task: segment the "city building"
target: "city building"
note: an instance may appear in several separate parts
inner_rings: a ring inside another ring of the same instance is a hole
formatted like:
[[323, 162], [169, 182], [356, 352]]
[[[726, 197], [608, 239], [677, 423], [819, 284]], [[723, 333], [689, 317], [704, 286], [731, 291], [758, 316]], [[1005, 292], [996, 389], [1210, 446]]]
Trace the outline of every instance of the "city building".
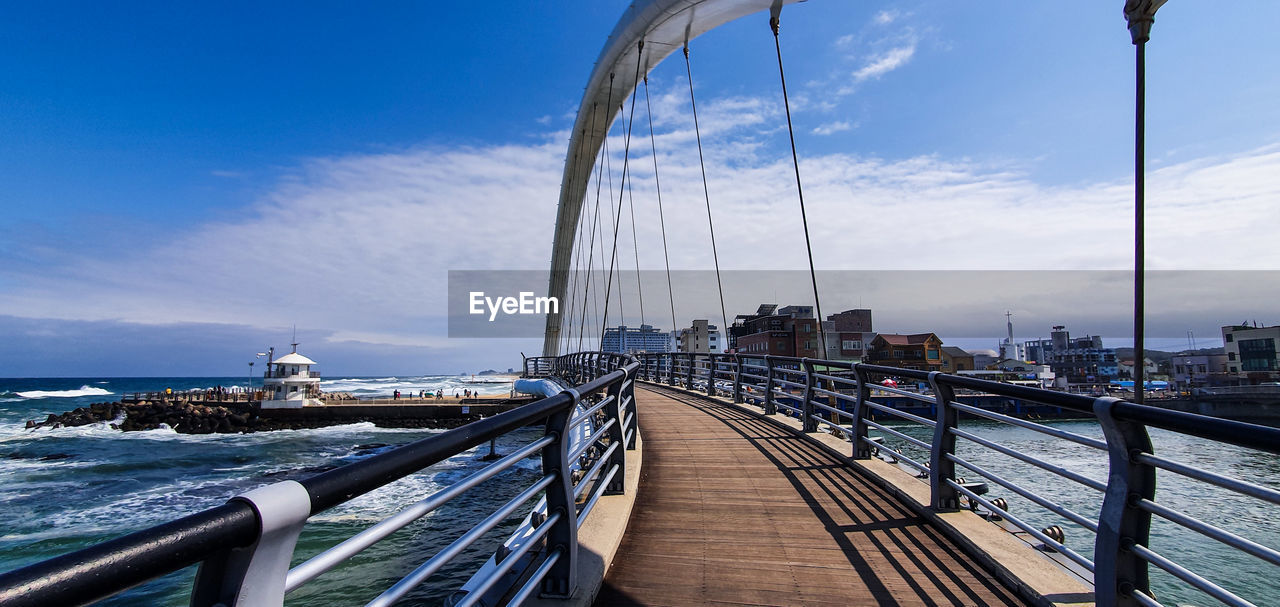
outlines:
[[995, 350], [989, 349], [977, 349], [968, 353], [973, 357], [975, 370], [986, 370], [994, 367], [996, 363], [1001, 359]]
[[[1133, 380], [1134, 363], [1134, 359], [1130, 358], [1118, 360], [1116, 366], [1117, 371], [1115, 377], [1120, 379]], [[1149, 358], [1144, 358], [1143, 373], [1144, 381], [1156, 379], [1156, 377], [1159, 373], [1161, 367], [1156, 362]]]
[[1256, 326], [1241, 325], [1223, 326], [1222, 331], [1225, 352], [1227, 357], [1227, 371], [1234, 376], [1235, 384], [1244, 385], [1280, 381], [1280, 367], [1277, 360], [1277, 343], [1280, 343], [1280, 326], [1260, 327]]
[[755, 320], [776, 314], [778, 304], [760, 304], [755, 314], [742, 314], [735, 316], [733, 324], [729, 327], [728, 334], [728, 351], [740, 351], [737, 342], [738, 338], [746, 335], [750, 332], [754, 332], [749, 324]]
[[942, 371], [942, 341], [933, 333], [903, 334], [892, 334], [880, 333], [872, 340], [869, 362], [878, 365], [930, 371]]
[[862, 361], [867, 354], [867, 349], [875, 335], [872, 328], [871, 309], [853, 309], [828, 316], [822, 325], [827, 337], [827, 359], [858, 362]]
[[943, 346], [941, 349], [942, 362], [941, 369], [944, 373], [956, 373], [960, 371], [972, 370], [976, 370], [973, 355], [958, 347], [950, 346]]
[[606, 328], [602, 341], [601, 348], [604, 352], [623, 353], [646, 352], [666, 352], [671, 351], [671, 335], [664, 331], [659, 330], [648, 324], [644, 324], [639, 327], [628, 327], [624, 325]]
[[1103, 347], [1101, 336], [1088, 336], [1072, 338], [1064, 326], [1054, 326], [1048, 339], [1027, 341], [1024, 345], [1027, 361], [1042, 364], [1047, 364], [1056, 376], [1056, 386], [1070, 390], [1095, 392], [1106, 389], [1112, 379], [1119, 377], [1118, 362], [1114, 349]]
[[1228, 358], [1227, 354], [1206, 354], [1184, 353], [1173, 356], [1170, 362], [1171, 372], [1171, 377], [1176, 389], [1186, 391], [1199, 387], [1205, 387], [1226, 385], [1235, 379], [1235, 375], [1229, 372]]
[[707, 319], [693, 320], [691, 327], [679, 330], [676, 339], [677, 352], [707, 353], [721, 353], [720, 331], [716, 325], [710, 324]]
[[817, 319], [813, 318], [813, 306], [787, 306], [779, 309], [775, 304], [762, 304], [754, 315], [738, 315], [730, 332], [735, 351], [748, 354], [822, 358], [822, 352]]

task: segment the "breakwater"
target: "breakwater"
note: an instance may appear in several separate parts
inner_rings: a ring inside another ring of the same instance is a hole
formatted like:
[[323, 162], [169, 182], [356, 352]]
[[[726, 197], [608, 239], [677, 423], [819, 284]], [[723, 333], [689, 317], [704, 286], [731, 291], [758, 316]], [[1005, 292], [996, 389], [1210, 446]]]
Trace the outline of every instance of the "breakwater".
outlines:
[[531, 402], [530, 397], [465, 399], [438, 403], [394, 401], [366, 402], [354, 399], [335, 400], [330, 404], [292, 409], [261, 409], [253, 402], [226, 400], [133, 400], [95, 403], [60, 414], [50, 414], [43, 420], [27, 420], [26, 429], [76, 427], [105, 422], [111, 427], [125, 432], [154, 430], [167, 427], [181, 434], [224, 434], [306, 429], [365, 422], [388, 428], [453, 428]]

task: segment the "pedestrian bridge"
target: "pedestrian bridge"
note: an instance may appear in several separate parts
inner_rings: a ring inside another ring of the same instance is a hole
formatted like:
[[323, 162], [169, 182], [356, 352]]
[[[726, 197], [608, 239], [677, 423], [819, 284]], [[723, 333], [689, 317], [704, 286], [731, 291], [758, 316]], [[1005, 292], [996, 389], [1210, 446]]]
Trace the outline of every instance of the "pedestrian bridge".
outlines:
[[[762, 605], [911, 605], [915, 604], [1008, 605], [1025, 603], [888, 489], [847, 465], [843, 459], [786, 427], [728, 403], [646, 386], [636, 391], [644, 449], [644, 464], [638, 496], [623, 539], [605, 581], [597, 602], [606, 605], [672, 605], [720, 603]], [[1092, 594], [1081, 584], [1075, 584], [1084, 595]]]
[[[563, 387], [542, 400], [314, 476], [260, 487], [212, 509], [1, 575], [0, 606], [89, 604], [170, 572], [199, 565], [189, 603], [198, 607], [284, 605], [290, 592], [345, 566], [351, 558], [430, 513], [534, 455], [540, 458], [541, 476], [469, 529], [439, 529], [454, 540], [424, 561], [388, 588], [369, 588], [370, 605], [413, 604], [412, 592], [489, 540], [493, 553], [452, 597], [451, 605], [546, 605], [825, 604], [960, 605], [1038, 604], [1161, 605], [1149, 582], [1152, 569], [1166, 572], [1185, 589], [1234, 605], [1266, 604], [1271, 597], [1242, 597], [1200, 573], [1206, 562], [1177, 562], [1151, 546], [1152, 521], [1175, 524], [1197, 542], [1219, 545], [1244, 566], [1280, 566], [1280, 552], [1166, 505], [1156, 490], [1157, 479], [1189, 478], [1205, 484], [1209, 500], [1253, 500], [1259, 511], [1280, 505], [1280, 491], [1164, 456], [1153, 449], [1148, 429], [1249, 449], [1266, 458], [1280, 453], [1280, 430], [1135, 404], [938, 374], [846, 362], [737, 355], [579, 353], [526, 360], [525, 375]], [[316, 555], [294, 555], [297, 539], [310, 518], [335, 506], [531, 424], [542, 427], [536, 438], [475, 472]], [[1103, 439], [965, 404], [966, 395], [993, 393], [1071, 412], [1095, 424]], [[1041, 434], [1052, 450], [1096, 450], [1104, 472], [1060, 464], [993, 439], [972, 423], [1005, 425]], [[1015, 460], [1060, 479], [1102, 500], [1097, 512], [1083, 510], [1071, 499], [1054, 499], [1040, 476], [1015, 476], [980, 459], [979, 450]], [[906, 396], [934, 407], [931, 419], [883, 404], [885, 395]], [[914, 392], [883, 384], [882, 376], [927, 382], [931, 390]], [[491, 531], [504, 521], [524, 517], [511, 535], [493, 541]], [[1052, 515], [1069, 529], [1032, 523]]]
[[[1249, 596], [1203, 570], [1222, 554], [1258, 579], [1276, 579], [1280, 550], [1178, 509], [1156, 489], [1169, 480], [1194, 482], [1204, 500], [1245, 500], [1262, 520], [1275, 520], [1280, 491], [1180, 460], [1152, 447], [1152, 433], [1242, 449], [1266, 462], [1280, 454], [1280, 430], [1120, 401], [1002, 384], [972, 378], [839, 361], [740, 354], [612, 354], [588, 351], [609, 324], [613, 285], [639, 88], [652, 68], [677, 49], [683, 50], [696, 140], [702, 156], [688, 43], [698, 35], [743, 15], [768, 10], [789, 134], [791, 129], [779, 31], [780, 10], [795, 0], [637, 0], [620, 20], [595, 63], [570, 137], [552, 247], [548, 294], [568, 304], [547, 315], [543, 356], [525, 360], [524, 376], [554, 385], [533, 403], [303, 479], [265, 485], [202, 512], [0, 575], [0, 606], [87, 605], [168, 573], [198, 565], [190, 597], [193, 607], [278, 606], [295, 590], [350, 563], [350, 559], [486, 483], [511, 482], [507, 472], [529, 457], [539, 460], [536, 479], [467, 529], [438, 530], [451, 542], [434, 553], [403, 555], [421, 562], [388, 587], [368, 587], [370, 607], [414, 602], [415, 590], [464, 565], [477, 571], [450, 598], [450, 605], [570, 605], [807, 604], [964, 605], [1051, 604], [1160, 605], [1164, 593], [1233, 605], [1275, 604], [1277, 596]], [[312, 517], [444, 460], [533, 425], [538, 435], [482, 469], [317, 554], [295, 555], [299, 535]], [[1088, 431], [1073, 431], [974, 404], [975, 394], [1047, 408], [1087, 421]], [[600, 207], [601, 182], [613, 183], [606, 141], [629, 96], [620, 181], [605, 199], [613, 223], [610, 243]], [[1159, 0], [1131, 0], [1124, 5], [1141, 67], [1142, 51]], [[1172, 558], [1152, 534], [1153, 522], [1175, 530], [1174, 539], [1215, 547], [1211, 557]], [[794, 137], [792, 158], [818, 319], [822, 319]], [[1034, 433], [1031, 443], [1008, 444], [981, 430], [992, 426]], [[720, 274], [704, 168], [704, 194], [717, 286]], [[655, 138], [649, 136], [660, 220], [663, 224]], [[1072, 454], [1067, 462], [1027, 448], [1030, 444]], [[1138, 207], [1141, 214], [1141, 113], [1139, 108]], [[1141, 303], [1136, 306], [1135, 343], [1142, 345]], [[1141, 244], [1137, 245], [1135, 281], [1141, 295]], [[493, 535], [508, 520], [520, 520], [513, 533]], [[594, 211], [586, 203], [591, 177], [596, 178]], [[924, 389], [900, 389], [886, 378], [910, 381]], [[1171, 585], [1153, 589], [1155, 570]]]

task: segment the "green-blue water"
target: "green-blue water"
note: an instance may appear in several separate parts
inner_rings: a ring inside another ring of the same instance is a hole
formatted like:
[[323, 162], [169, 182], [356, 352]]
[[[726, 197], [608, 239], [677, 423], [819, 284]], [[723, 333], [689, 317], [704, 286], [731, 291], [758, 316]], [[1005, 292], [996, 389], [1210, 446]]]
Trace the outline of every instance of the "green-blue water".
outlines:
[[[122, 433], [101, 424], [77, 428], [24, 430], [21, 422], [96, 402], [115, 400], [127, 392], [243, 385], [243, 378], [83, 378], [75, 379], [0, 379], [0, 571], [6, 571], [222, 503], [229, 497], [264, 484], [303, 477], [440, 431], [377, 428], [369, 424], [240, 435], [180, 435], [168, 430]], [[365, 603], [537, 478], [538, 461], [533, 458], [355, 558], [343, 568], [324, 575], [288, 596], [289, 606]], [[300, 562], [418, 499], [477, 470], [483, 449], [459, 456], [313, 518], [301, 538], [295, 562]], [[1156, 518], [1151, 547], [1260, 605], [1280, 604], [1280, 577], [1272, 566]], [[1280, 547], [1279, 508], [1161, 472], [1156, 501], [1272, 547]], [[1280, 487], [1280, 461], [1274, 456], [1153, 430], [1156, 452], [1176, 460], [1274, 488]], [[1091, 518], [1097, 517], [1101, 494], [961, 439], [958, 454]], [[1103, 453], [1018, 428], [965, 420], [962, 428], [1099, 480], [1105, 480], [1106, 462]], [[460, 585], [515, 524], [514, 518], [411, 596], [426, 604], [436, 604]], [[406, 378], [350, 378], [327, 381], [324, 389], [370, 395], [464, 386], [451, 376]], [[194, 570], [185, 570], [106, 601], [106, 605], [184, 605]], [[1040, 527], [1054, 523], [1066, 529], [1068, 546], [1091, 557], [1093, 535], [993, 484], [990, 496], [1004, 496], [1015, 514]], [[1153, 590], [1165, 605], [1211, 605], [1217, 603], [1153, 567]], [[1096, 438], [1102, 437], [1093, 422], [1051, 422], [1053, 426]], [[500, 452], [532, 440], [538, 431], [524, 429], [499, 443]], [[466, 385], [493, 393], [506, 393], [506, 385]], [[905, 426], [904, 431], [928, 441], [928, 433]], [[889, 443], [911, 454], [909, 447], [890, 437]]]
[[[409, 441], [436, 434], [438, 430], [382, 429], [366, 423], [307, 430], [234, 435], [181, 435], [168, 430], [122, 433], [102, 424], [73, 428], [25, 430], [22, 422], [96, 402], [110, 401], [127, 392], [243, 385], [244, 378], [77, 378], [69, 379], [0, 379], [0, 560], [0, 572], [10, 570], [223, 503], [232, 496], [268, 483], [305, 477], [332, 466], [352, 462]], [[330, 572], [289, 595], [288, 605], [361, 604], [368, 601], [539, 477], [537, 458], [529, 460], [362, 553], [342, 569]], [[299, 541], [296, 563], [320, 552], [441, 487], [451, 484], [482, 467], [485, 448], [458, 456], [312, 518]], [[462, 584], [519, 520], [513, 519], [476, 544], [476, 548], [442, 571], [411, 597], [434, 604]], [[120, 594], [103, 605], [185, 605], [194, 567]], [[327, 381], [324, 389], [370, 395], [441, 387], [450, 393], [458, 378], [435, 376], [410, 378], [355, 378]], [[526, 429], [509, 435], [498, 444], [500, 452], [535, 439], [539, 430]], [[494, 384], [464, 384], [483, 393], [506, 393], [509, 386]]]

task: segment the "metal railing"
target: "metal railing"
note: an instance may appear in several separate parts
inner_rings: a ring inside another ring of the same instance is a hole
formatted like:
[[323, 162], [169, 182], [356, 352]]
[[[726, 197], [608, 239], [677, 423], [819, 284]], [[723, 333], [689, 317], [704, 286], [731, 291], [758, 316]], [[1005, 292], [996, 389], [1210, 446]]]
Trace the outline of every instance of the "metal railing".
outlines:
[[[512, 605], [532, 596], [567, 597], [578, 588], [578, 529], [602, 496], [623, 493], [628, 450], [634, 450], [637, 429], [633, 385], [640, 364], [631, 357], [590, 353], [537, 362], [579, 379], [559, 394], [299, 481], [285, 481], [257, 488], [214, 508], [0, 575], [0, 605], [78, 605], [97, 601], [165, 574], [199, 563], [191, 600], [193, 606], [282, 605], [285, 595], [341, 564], [360, 552], [534, 454], [542, 455], [542, 477], [367, 604], [389, 605], [432, 576], [497, 525], [543, 493], [543, 499], [529, 516], [527, 533], [512, 536], [496, 549], [493, 568], [456, 605], [474, 605], [493, 592], [513, 596]], [[289, 568], [296, 542], [308, 518], [481, 444], [531, 424], [545, 425], [542, 436], [464, 479], [417, 502], [293, 568]], [[497, 587], [516, 565], [526, 568], [520, 589]]]
[[[827, 431], [850, 441], [852, 459], [884, 458], [914, 472], [930, 485], [930, 508], [940, 511], [982, 507], [989, 519], [1005, 521], [1092, 574], [1098, 605], [1159, 605], [1149, 586], [1151, 565], [1229, 606], [1253, 604], [1151, 548], [1149, 539], [1154, 516], [1275, 566], [1280, 566], [1280, 551], [1171, 508], [1157, 500], [1156, 476], [1177, 475], [1262, 503], [1280, 506], [1280, 491], [1155, 454], [1147, 428], [1155, 428], [1266, 453], [1280, 454], [1280, 429], [1140, 405], [1111, 398], [1097, 398], [932, 372], [841, 361], [737, 354], [649, 353], [640, 355], [640, 379], [760, 407], [765, 415], [784, 414], [801, 420], [805, 432]], [[961, 416], [1034, 431], [1048, 440], [1061, 441], [1100, 453], [1108, 463], [1104, 481], [1010, 447], [960, 425]], [[968, 451], [992, 452], [1035, 467], [1101, 497], [1098, 514], [1086, 515], [1042, 494], [1042, 488], [1019, 483], [957, 452], [958, 442]], [[1001, 396], [1031, 404], [1056, 407], [1097, 423], [1101, 440], [964, 402], [956, 397], [957, 391]], [[983, 497], [988, 483], [1001, 487], [1048, 513], [1095, 535], [1091, 558], [1066, 545], [1059, 528], [1040, 527], [1011, 512], [1004, 499]], [[929, 412], [928, 416], [886, 403], [886, 398], [919, 405]], [[956, 473], [961, 470], [983, 478], [987, 483], [968, 482]], [[924, 389], [908, 389], [886, 379], [910, 381]]]

